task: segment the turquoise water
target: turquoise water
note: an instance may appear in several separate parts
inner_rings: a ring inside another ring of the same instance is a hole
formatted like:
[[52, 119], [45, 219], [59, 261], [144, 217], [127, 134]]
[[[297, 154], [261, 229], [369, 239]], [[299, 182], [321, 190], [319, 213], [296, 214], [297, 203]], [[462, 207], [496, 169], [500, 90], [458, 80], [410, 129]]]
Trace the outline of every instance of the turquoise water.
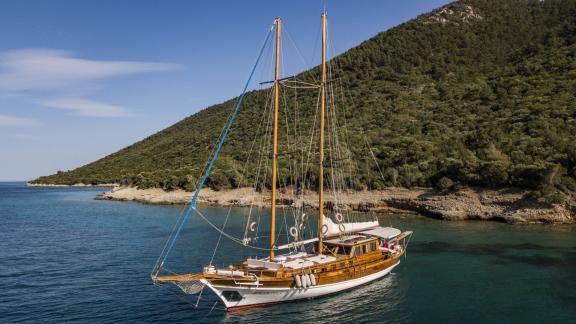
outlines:
[[[415, 231], [406, 259], [386, 278], [350, 291], [322, 298], [230, 313], [223, 312], [218, 305], [212, 308], [216, 299], [207, 292], [199, 308], [194, 307], [195, 299], [168, 287], [156, 287], [149, 280], [150, 271], [182, 207], [176, 206], [152, 206], [125, 202], [97, 201], [92, 198], [104, 189], [27, 188], [21, 183], [0, 183], [0, 323], [27, 322], [57, 323], [66, 322], [128, 323], [169, 322], [315, 322], [464, 322], [485, 323], [576, 322], [576, 226], [515, 226], [486, 222], [444, 222], [425, 218], [390, 216], [381, 218], [381, 223]], [[168, 262], [169, 268], [178, 271], [196, 272], [210, 260], [218, 235], [200, 219], [194, 218], [189, 223]], [[247, 255], [232, 242], [223, 241], [215, 260], [219, 265]], [[245, 213], [246, 209], [234, 209], [227, 228], [234, 233], [242, 233], [243, 217], [232, 217]], [[220, 225], [228, 209], [208, 208], [202, 211]]]

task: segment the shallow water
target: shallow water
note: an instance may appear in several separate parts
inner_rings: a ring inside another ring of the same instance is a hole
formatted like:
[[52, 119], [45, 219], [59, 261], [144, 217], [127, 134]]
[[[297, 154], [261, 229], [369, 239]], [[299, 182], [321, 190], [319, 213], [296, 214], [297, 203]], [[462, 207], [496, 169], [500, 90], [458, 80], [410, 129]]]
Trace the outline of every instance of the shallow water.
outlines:
[[[37, 322], [48, 323], [75, 322], [127, 323], [134, 322], [297, 322], [304, 321], [327, 322], [574, 322], [576, 318], [576, 226], [516, 226], [487, 222], [445, 222], [419, 217], [386, 216], [381, 218], [381, 223], [415, 231], [406, 259], [387, 277], [357, 289], [321, 298], [229, 313], [224, 312], [210, 293], [205, 293], [199, 308], [194, 308], [195, 299], [167, 286], [156, 287], [149, 280], [150, 271], [181, 210], [180, 206], [153, 206], [134, 203], [94, 200], [95, 195], [105, 189], [27, 188], [21, 183], [0, 183], [0, 323]], [[172, 270], [195, 272], [211, 259], [219, 235], [196, 216], [188, 223], [167, 263]], [[246, 256], [248, 252], [232, 242], [223, 239], [214, 260], [218, 265]], [[237, 234], [243, 232], [244, 209], [232, 209], [226, 230]], [[220, 227], [229, 209], [222, 208], [204, 208], [203, 212]]]

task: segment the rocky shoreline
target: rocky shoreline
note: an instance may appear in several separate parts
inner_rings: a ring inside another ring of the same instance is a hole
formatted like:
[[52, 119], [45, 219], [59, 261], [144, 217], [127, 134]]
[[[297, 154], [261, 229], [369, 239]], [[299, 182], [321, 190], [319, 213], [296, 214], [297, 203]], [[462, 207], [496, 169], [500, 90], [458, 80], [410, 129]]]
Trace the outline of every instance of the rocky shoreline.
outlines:
[[[469, 188], [453, 192], [440, 192], [427, 188], [388, 188], [380, 191], [354, 191], [340, 194], [336, 202], [329, 192], [325, 198], [328, 210], [336, 205], [349, 210], [362, 212], [419, 214], [445, 220], [487, 220], [500, 221], [512, 224], [544, 223], [551, 224], [564, 224], [576, 222], [576, 209], [573, 198], [570, 203], [558, 204], [549, 204], [536, 201], [530, 197], [529, 191], [512, 188], [496, 190]], [[184, 204], [191, 200], [193, 193], [180, 190], [166, 191], [157, 188], [140, 190], [132, 187], [114, 187], [111, 191], [102, 193], [96, 199], [107, 200], [132, 201], [153, 204]], [[248, 206], [267, 207], [270, 203], [270, 193], [255, 192], [252, 188], [241, 188], [237, 189], [216, 191], [209, 189], [202, 189], [198, 202], [204, 204], [226, 206]], [[318, 195], [314, 192], [307, 192], [303, 195], [297, 197], [290, 191], [278, 193], [277, 205], [285, 208], [300, 206], [311, 208], [318, 208]]]
[[32, 187], [106, 187], [104, 188], [111, 187], [116, 187], [119, 185], [113, 183], [107, 184], [97, 184], [93, 185], [91, 184], [77, 183], [72, 185], [58, 184], [44, 184], [27, 182], [25, 186]]

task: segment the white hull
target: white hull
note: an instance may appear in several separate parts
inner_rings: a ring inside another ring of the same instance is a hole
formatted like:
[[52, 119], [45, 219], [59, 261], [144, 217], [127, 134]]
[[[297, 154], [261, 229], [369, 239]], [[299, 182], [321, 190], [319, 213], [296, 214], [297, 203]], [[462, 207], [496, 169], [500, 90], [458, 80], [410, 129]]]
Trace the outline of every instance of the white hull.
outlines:
[[[277, 303], [302, 299], [318, 297], [338, 292], [374, 281], [388, 274], [398, 263], [376, 273], [347, 281], [331, 284], [321, 285], [304, 288], [273, 288], [251, 287], [238, 287], [218, 286], [212, 285], [204, 279], [200, 280], [205, 284], [219, 297], [225, 305], [227, 309], [231, 309], [264, 304]], [[239, 293], [242, 298], [238, 301], [228, 301], [221, 293], [225, 291], [235, 291]]]

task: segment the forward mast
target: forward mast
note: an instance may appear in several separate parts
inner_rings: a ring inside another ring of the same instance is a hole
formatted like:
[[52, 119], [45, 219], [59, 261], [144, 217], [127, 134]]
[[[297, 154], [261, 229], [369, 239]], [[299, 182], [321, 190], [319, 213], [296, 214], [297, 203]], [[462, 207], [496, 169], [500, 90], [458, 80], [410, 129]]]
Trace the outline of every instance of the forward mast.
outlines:
[[281, 24], [282, 22], [280, 18], [275, 18], [276, 38], [275, 72], [274, 87], [274, 115], [273, 138], [273, 149], [272, 176], [271, 211], [270, 234], [270, 261], [274, 261], [275, 257], [275, 251], [276, 213], [276, 193], [277, 171], [277, 153], [278, 131], [279, 92], [279, 76], [280, 50]]

